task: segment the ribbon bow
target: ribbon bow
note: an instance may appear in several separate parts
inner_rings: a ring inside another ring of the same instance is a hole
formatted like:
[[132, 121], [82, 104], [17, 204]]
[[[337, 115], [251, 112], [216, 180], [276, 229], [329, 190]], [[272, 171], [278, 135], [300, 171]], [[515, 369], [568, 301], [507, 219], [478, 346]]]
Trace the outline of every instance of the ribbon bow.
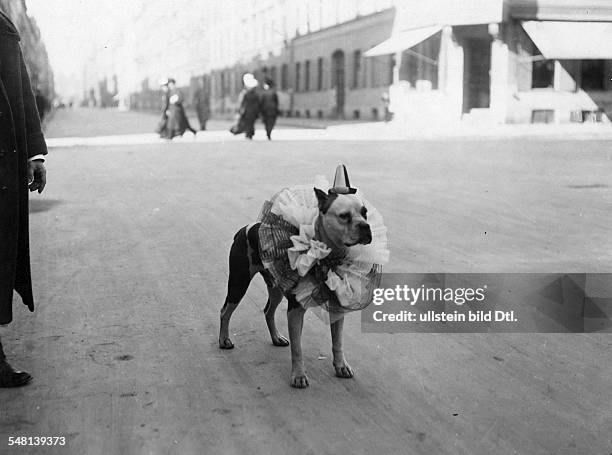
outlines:
[[314, 225], [300, 225], [300, 230], [299, 235], [294, 235], [290, 237], [294, 247], [289, 248], [287, 252], [291, 269], [297, 270], [300, 276], [304, 277], [316, 263], [330, 254], [332, 250], [324, 243], [314, 239]]

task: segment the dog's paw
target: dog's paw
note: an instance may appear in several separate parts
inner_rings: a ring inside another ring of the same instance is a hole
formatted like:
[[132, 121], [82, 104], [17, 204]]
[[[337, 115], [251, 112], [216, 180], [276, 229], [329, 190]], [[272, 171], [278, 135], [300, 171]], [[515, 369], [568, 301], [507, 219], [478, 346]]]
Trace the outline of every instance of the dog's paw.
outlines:
[[234, 345], [230, 338], [226, 338], [222, 340], [220, 338], [219, 343], [219, 345], [220, 349], [227, 349], [225, 350], [233, 349], [234, 347]]
[[354, 371], [352, 367], [345, 362], [338, 364], [339, 365], [334, 364], [335, 372], [336, 376], [342, 378], [353, 378], [354, 376]]
[[290, 386], [296, 388], [307, 388], [309, 385], [309, 381], [307, 376], [304, 372], [300, 372], [298, 373], [293, 373], [292, 372]]
[[284, 337], [282, 335], [279, 335], [272, 337], [272, 342], [274, 346], [285, 347], [289, 345], [289, 340], [288, 340]]

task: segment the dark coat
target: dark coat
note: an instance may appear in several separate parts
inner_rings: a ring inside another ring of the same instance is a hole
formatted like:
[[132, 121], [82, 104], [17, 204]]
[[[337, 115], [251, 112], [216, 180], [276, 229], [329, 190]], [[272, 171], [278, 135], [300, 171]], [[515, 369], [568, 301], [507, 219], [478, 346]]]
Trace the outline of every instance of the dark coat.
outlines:
[[250, 124], [254, 123], [257, 118], [259, 114], [259, 110], [260, 104], [258, 92], [256, 88], [251, 89], [247, 90], [241, 100], [240, 113], [245, 122]]
[[28, 158], [47, 152], [34, 97], [19, 43], [20, 39], [16, 28], [6, 16], [0, 12], [0, 324], [6, 324], [12, 321], [12, 306], [13, 288], [19, 293], [24, 303], [33, 311], [34, 307], [31, 278], [29, 251], [27, 167]]
[[237, 134], [244, 132], [247, 138], [252, 138], [255, 132], [255, 122], [259, 114], [260, 102], [258, 92], [256, 88], [250, 88], [252, 89], [245, 90], [240, 94], [241, 99], [239, 111], [240, 117], [237, 125], [231, 128], [232, 133]]
[[183, 104], [183, 97], [181, 92], [177, 89], [173, 89], [167, 94], [169, 101], [169, 109], [170, 113], [168, 119], [168, 125], [169, 137], [172, 138], [176, 136], [182, 136], [186, 130], [193, 130], [189, 123]]
[[161, 104], [162, 106], [161, 112], [161, 116], [157, 126], [156, 131], [160, 136], [160, 137], [165, 138], [169, 137], [168, 130], [168, 123], [169, 101], [169, 94], [166, 92], [162, 92], [162, 100]]
[[276, 118], [279, 114], [279, 102], [277, 93], [275, 89], [270, 87], [261, 91], [260, 96], [260, 107], [261, 113], [263, 117], [272, 117]]

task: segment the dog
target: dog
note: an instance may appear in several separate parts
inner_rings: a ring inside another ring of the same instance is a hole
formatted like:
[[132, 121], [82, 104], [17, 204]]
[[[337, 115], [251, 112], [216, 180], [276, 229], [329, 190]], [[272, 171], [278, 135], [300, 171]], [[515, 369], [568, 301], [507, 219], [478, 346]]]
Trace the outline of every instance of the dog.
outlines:
[[[301, 346], [301, 337], [305, 310], [297, 301], [295, 295], [290, 292], [283, 292], [280, 287], [276, 286], [271, 275], [263, 266], [260, 255], [259, 233], [260, 223], [242, 227], [236, 234], [230, 250], [228, 291], [220, 316], [219, 345], [221, 349], [233, 349], [234, 345], [229, 336], [229, 325], [231, 316], [244, 296], [253, 277], [258, 273], [262, 274], [268, 288], [268, 299], [264, 309], [265, 318], [273, 346], [291, 346], [291, 371], [290, 386], [297, 388], [305, 388], [309, 386], [309, 381], [304, 365]], [[314, 187], [319, 212], [314, 225], [315, 235], [314, 239], [324, 243], [332, 250], [331, 254], [342, 258], [346, 253], [347, 249], [358, 244], [368, 244], [372, 242], [372, 233], [367, 220], [367, 210], [362, 200], [348, 184], [348, 175], [345, 188], [335, 186], [327, 193]], [[333, 363], [336, 376], [343, 378], [353, 378], [354, 369], [347, 363], [342, 347], [343, 315], [339, 313], [338, 319], [331, 323]], [[284, 295], [288, 302], [287, 316], [288, 320], [289, 340], [279, 333], [275, 323], [275, 312]]]

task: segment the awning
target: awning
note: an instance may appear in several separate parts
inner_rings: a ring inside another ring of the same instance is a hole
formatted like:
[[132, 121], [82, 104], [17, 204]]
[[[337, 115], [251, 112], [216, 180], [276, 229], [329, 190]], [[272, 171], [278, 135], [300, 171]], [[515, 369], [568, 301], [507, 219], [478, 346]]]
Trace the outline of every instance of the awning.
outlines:
[[398, 32], [423, 27], [433, 24], [437, 24], [453, 26], [458, 25], [469, 25], [499, 23], [503, 21], [504, 4], [509, 0], [401, 0], [393, 2], [396, 8], [396, 13], [393, 28], [393, 35]]
[[410, 48], [420, 43], [440, 31], [442, 27], [438, 25], [434, 25], [415, 29], [402, 31], [393, 35], [388, 39], [369, 50], [363, 54], [367, 57], [371, 57], [396, 53]]
[[547, 59], [612, 59], [612, 22], [584, 22], [562, 21], [524, 21], [521, 25], [542, 54]]

